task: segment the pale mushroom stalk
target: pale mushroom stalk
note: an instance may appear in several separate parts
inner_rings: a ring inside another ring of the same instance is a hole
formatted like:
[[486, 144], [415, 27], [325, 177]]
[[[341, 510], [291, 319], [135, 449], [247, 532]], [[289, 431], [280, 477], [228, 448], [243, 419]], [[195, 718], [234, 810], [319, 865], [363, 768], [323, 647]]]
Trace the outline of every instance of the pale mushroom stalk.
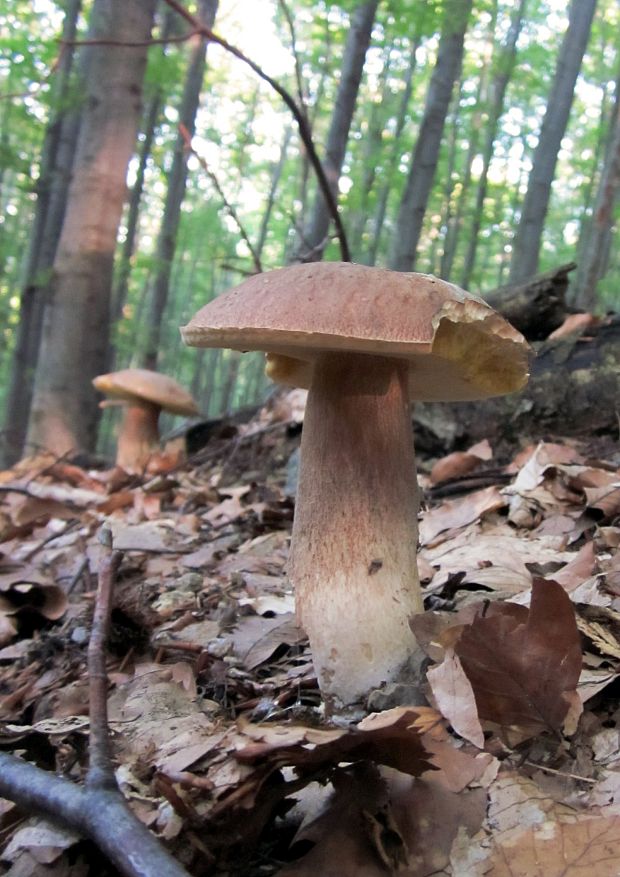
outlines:
[[302, 438], [300, 474], [289, 571], [295, 587], [299, 620], [308, 634], [321, 689], [331, 695], [332, 707], [361, 700], [369, 690], [395, 678], [416, 645], [407, 621], [410, 616], [423, 610], [416, 563], [418, 496], [408, 389], [408, 364], [405, 360], [348, 353], [320, 355], [315, 364], [307, 403]]
[[118, 437], [116, 463], [127, 471], [134, 471], [146, 468], [151, 456], [159, 447], [159, 432], [158, 423], [161, 406], [138, 399], [125, 402], [123, 418]]

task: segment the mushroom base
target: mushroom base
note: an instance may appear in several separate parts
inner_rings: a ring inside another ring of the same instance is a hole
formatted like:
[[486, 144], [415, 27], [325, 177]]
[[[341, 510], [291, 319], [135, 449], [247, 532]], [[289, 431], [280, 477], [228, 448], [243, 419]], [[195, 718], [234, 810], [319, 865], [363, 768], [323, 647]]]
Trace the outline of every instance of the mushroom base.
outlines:
[[363, 700], [370, 690], [395, 678], [416, 647], [408, 622], [409, 616], [423, 610], [416, 561], [418, 496], [407, 380], [408, 366], [403, 360], [354, 354], [324, 354], [316, 363], [306, 409], [302, 439], [300, 473], [289, 571], [295, 586], [298, 618], [310, 638], [313, 659], [323, 694], [332, 706], [352, 704]]
[[155, 404], [133, 400], [126, 404], [122, 424], [120, 428], [117, 444], [116, 464], [129, 473], [140, 473], [144, 471], [152, 454], [159, 448], [158, 420], [161, 407]]

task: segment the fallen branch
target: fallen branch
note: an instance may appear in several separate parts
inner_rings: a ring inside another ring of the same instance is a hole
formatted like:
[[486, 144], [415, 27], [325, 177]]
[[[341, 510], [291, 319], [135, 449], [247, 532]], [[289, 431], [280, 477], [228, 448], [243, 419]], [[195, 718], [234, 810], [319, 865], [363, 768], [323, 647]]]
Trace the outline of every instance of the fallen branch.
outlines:
[[84, 787], [79, 787], [69, 781], [46, 772], [8, 753], [0, 752], [0, 795], [16, 803], [25, 810], [38, 812], [50, 819], [72, 828], [93, 840], [124, 877], [188, 877], [188, 872], [175, 860], [131, 810], [116, 783], [111, 759], [107, 715], [107, 677], [105, 665], [105, 643], [109, 634], [113, 587], [121, 555], [109, 545], [99, 570], [99, 583], [88, 655], [90, 695], [90, 763]]

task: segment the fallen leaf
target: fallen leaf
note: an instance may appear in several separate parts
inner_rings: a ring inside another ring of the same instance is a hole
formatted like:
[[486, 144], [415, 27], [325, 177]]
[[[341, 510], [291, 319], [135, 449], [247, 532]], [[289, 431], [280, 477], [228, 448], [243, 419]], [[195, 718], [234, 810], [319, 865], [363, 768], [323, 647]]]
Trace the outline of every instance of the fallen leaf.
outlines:
[[493, 603], [481, 608], [471, 624], [464, 627], [454, 647], [474, 691], [480, 719], [498, 726], [509, 743], [529, 737], [544, 730], [560, 730], [575, 694], [582, 663], [580, 639], [571, 602], [563, 588], [554, 581], [536, 579], [533, 585], [530, 609], [511, 603]]
[[479, 748], [484, 747], [484, 735], [478, 716], [474, 694], [472, 686], [464, 671], [459, 659], [452, 649], [448, 649], [441, 664], [430, 669], [427, 673], [427, 677], [430, 684], [437, 707], [442, 714], [452, 726], [455, 732]]
[[420, 541], [422, 545], [428, 545], [433, 542], [439, 534], [461, 528], [479, 519], [484, 515], [502, 508], [507, 504], [507, 500], [495, 485], [472, 493], [465, 497], [455, 500], [446, 501], [426, 513], [420, 524]]

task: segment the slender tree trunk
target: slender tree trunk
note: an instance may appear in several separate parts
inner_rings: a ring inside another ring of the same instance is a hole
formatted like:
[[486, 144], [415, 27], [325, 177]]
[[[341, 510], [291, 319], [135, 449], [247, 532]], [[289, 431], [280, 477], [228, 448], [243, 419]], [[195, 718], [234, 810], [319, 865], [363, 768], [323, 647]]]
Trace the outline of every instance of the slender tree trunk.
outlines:
[[60, 455], [76, 448], [93, 448], [98, 417], [97, 400], [90, 381], [106, 364], [108, 353], [113, 256], [126, 190], [127, 167], [134, 148], [140, 115], [142, 86], [154, 9], [154, 0], [95, 0], [92, 10], [94, 36], [110, 43], [135, 42], [139, 46], [113, 45], [91, 46], [86, 100], [83, 112], [66, 212], [54, 263], [50, 302], [46, 309], [27, 442], [33, 447], [44, 447]]
[[[20, 314], [5, 412], [5, 433], [6, 437], [5, 464], [10, 465], [20, 457], [25, 439], [32, 396], [34, 376], [39, 352], [46, 292], [62, 226], [80, 122], [80, 112], [78, 108], [67, 109], [74, 58], [74, 53], [68, 48], [75, 38], [82, 0], [70, 0], [66, 7], [62, 36], [66, 49], [61, 55], [54, 83], [54, 112], [47, 129], [43, 145], [39, 178], [36, 185], [37, 201], [28, 251], [24, 265], [20, 303]], [[86, 47], [82, 57], [80, 79], [87, 74], [88, 51]]]
[[569, 24], [560, 50], [556, 71], [538, 141], [519, 223], [513, 245], [510, 274], [510, 283], [516, 283], [537, 272], [542, 235], [549, 203], [559, 149], [567, 126], [574, 95], [575, 86], [588, 40], [597, 0], [572, 0], [569, 11]]
[[255, 250], [259, 260], [261, 259], [266, 240], [272, 213], [274, 208], [276, 195], [283, 172], [292, 135], [292, 126], [286, 128], [280, 151], [280, 155], [278, 161], [273, 165], [269, 191], [261, 221], [257, 242], [255, 246]]
[[[446, 252], [446, 247], [451, 247], [454, 206], [454, 195], [457, 177], [457, 159], [459, 143], [459, 133], [462, 122], [459, 118], [463, 84], [462, 78], [454, 92], [452, 102], [453, 106], [449, 116], [449, 133], [447, 137], [447, 163], [441, 201], [442, 205], [440, 222], [438, 227], [433, 229], [433, 247], [435, 251], [430, 272], [445, 277], [443, 271]], [[441, 239], [441, 255], [437, 268], [435, 264], [435, 260]]]
[[397, 223], [398, 233], [395, 237], [390, 262], [392, 268], [402, 271], [411, 271], [415, 266], [417, 248], [421, 233], [425, 213], [437, 165], [446, 117], [454, 85], [460, 75], [462, 64], [465, 34], [473, 0], [446, 0], [444, 19], [436, 64], [431, 78], [423, 117], [413, 156], [406, 186], [401, 201]]
[[407, 118], [407, 113], [412, 95], [413, 77], [416, 66], [416, 53], [420, 45], [420, 39], [416, 37], [411, 46], [410, 59], [405, 78], [405, 83], [397, 115], [392, 149], [384, 181], [379, 194], [373, 224], [370, 245], [364, 262], [371, 266], [375, 264], [386, 214], [389, 196], [392, 186], [394, 173], [399, 156], [399, 146]]
[[575, 293], [576, 304], [585, 310], [594, 310], [597, 302], [596, 290], [598, 282], [604, 273], [606, 260], [609, 250], [609, 242], [614, 219], [614, 209], [620, 184], [620, 95], [616, 94], [614, 117], [611, 122], [611, 135], [597, 194], [587, 247], [583, 255], [584, 268], [580, 278], [580, 284]]
[[488, 183], [488, 173], [494, 150], [494, 143], [497, 135], [499, 120], [503, 112], [506, 90], [514, 68], [517, 43], [522, 27], [527, 0], [521, 0], [513, 14], [505, 44], [501, 50], [491, 88], [491, 102], [483, 152], [482, 168], [477, 190], [473, 216], [469, 228], [469, 237], [461, 281], [463, 288], [467, 289], [470, 283], [475, 261]]
[[484, 113], [488, 107], [488, 80], [492, 57], [498, 9], [498, 1], [494, 0], [491, 16], [488, 28], [488, 36], [478, 83], [473, 114], [470, 124], [469, 142], [466, 159], [454, 215], [449, 219], [443, 244], [443, 251], [441, 263], [440, 276], [444, 279], [449, 279], [452, 275], [453, 267], [459, 242], [463, 219], [471, 185], [473, 163], [479, 152], [480, 136]]
[[[183, 137], [179, 134], [176, 141], [172, 165], [168, 180], [168, 186], [162, 221], [157, 244], [157, 259], [158, 267], [153, 286], [148, 322], [148, 332], [143, 364], [146, 368], [155, 369], [157, 364], [163, 318], [169, 296], [170, 276], [175, 250], [182, 203], [185, 193], [187, 177], [187, 153]], [[199, 104], [206, 61], [206, 40], [196, 36], [187, 72], [179, 115], [179, 119], [192, 136], [195, 129], [195, 119]], [[212, 28], [219, 0], [200, 0], [200, 18], [208, 28]]]
[[359, 205], [349, 218], [349, 248], [356, 261], [361, 253], [362, 241], [368, 218], [370, 197], [375, 183], [377, 171], [377, 164], [381, 150], [385, 126], [386, 110], [391, 96], [389, 80], [391, 65], [392, 47], [390, 46], [386, 53], [381, 74], [380, 89], [380, 99], [373, 102], [365, 129], [362, 136], [363, 147], [361, 151], [361, 182], [359, 186]]
[[[127, 214], [127, 232], [122, 246], [117, 273], [117, 279], [113, 294], [112, 321], [115, 325], [121, 318], [128, 294], [131, 263], [135, 248], [146, 169], [151, 152], [163, 101], [163, 86], [159, 84], [149, 99], [144, 113], [143, 138], [139, 152], [139, 161], [134, 184], [130, 196]], [[165, 54], [166, 42], [174, 32], [178, 22], [178, 15], [166, 5], [162, 10], [163, 20], [161, 29], [162, 53]], [[112, 348], [109, 369], [114, 368], [115, 350]]]
[[[367, 0], [357, 7], [352, 16], [343, 57], [341, 77], [327, 140], [326, 152], [324, 163], [325, 170], [332, 191], [336, 196], [338, 189], [338, 184], [357, 98], [367, 50], [370, 42], [374, 20], [379, 0]], [[319, 191], [316, 196], [311, 216], [305, 228], [298, 254], [299, 261], [320, 261], [326, 246], [330, 222], [330, 216], [323, 194]]]

